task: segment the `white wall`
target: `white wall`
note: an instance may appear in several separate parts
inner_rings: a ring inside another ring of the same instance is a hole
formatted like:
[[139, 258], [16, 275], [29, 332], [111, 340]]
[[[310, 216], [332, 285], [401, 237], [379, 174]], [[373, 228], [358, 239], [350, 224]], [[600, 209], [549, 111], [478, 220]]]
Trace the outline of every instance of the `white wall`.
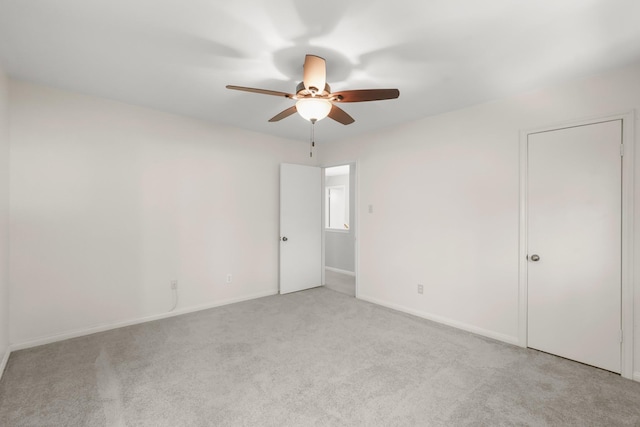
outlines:
[[[173, 303], [170, 281], [177, 278], [180, 297], [179, 311], [276, 293], [278, 285], [279, 163], [308, 163], [308, 150], [303, 143], [258, 134], [83, 95], [12, 81], [10, 86], [11, 114], [11, 341], [16, 348], [81, 333], [95, 327], [157, 316], [170, 310]], [[226, 273], [233, 274], [233, 284], [225, 284]]]
[[[342, 161], [357, 159], [359, 170], [359, 295], [363, 298], [514, 343], [518, 342], [518, 241], [519, 211], [519, 131], [580, 119], [640, 109], [640, 64], [590, 78], [429, 118], [355, 138], [321, 146], [318, 150], [322, 164], [338, 164]], [[640, 173], [636, 172], [635, 197], [636, 226], [635, 231], [635, 376], [640, 380], [640, 228]], [[636, 136], [636, 168], [640, 168], [640, 145]], [[415, 288], [418, 283], [424, 284], [424, 295], [418, 295]], [[373, 205], [373, 214], [367, 211], [367, 205]]]
[[354, 198], [355, 194], [353, 186], [353, 171], [349, 174], [343, 175], [329, 176], [325, 178], [325, 186], [336, 186], [343, 185], [349, 202], [349, 230], [340, 230], [340, 231], [325, 229], [325, 266], [350, 272], [355, 272], [355, 242], [353, 237], [355, 232], [354, 213]]
[[1, 68], [0, 71], [0, 377], [8, 355], [9, 343], [9, 254], [9, 231], [8, 227], [9, 221], [9, 120], [8, 116], [9, 84], [9, 80]]

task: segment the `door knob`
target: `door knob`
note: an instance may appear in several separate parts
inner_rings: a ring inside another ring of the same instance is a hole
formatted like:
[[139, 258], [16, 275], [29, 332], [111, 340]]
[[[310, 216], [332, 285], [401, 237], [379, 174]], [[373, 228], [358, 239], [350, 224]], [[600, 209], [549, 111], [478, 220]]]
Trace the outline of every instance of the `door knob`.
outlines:
[[531, 261], [536, 262], [540, 260], [540, 256], [536, 254], [534, 254], [530, 256]]
[[282, 237], [281, 240], [285, 242], [289, 239], [285, 236], [286, 237]]

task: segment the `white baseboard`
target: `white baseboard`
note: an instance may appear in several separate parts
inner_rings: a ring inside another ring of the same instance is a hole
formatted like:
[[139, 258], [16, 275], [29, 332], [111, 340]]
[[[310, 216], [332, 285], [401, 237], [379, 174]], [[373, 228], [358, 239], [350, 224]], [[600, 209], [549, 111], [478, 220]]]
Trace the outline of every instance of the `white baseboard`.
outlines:
[[640, 370], [639, 372], [635, 372], [632, 379], [635, 381], [640, 382]]
[[355, 277], [355, 272], [340, 269], [331, 267], [325, 266], [325, 269], [330, 271]]
[[358, 298], [359, 299], [399, 311], [429, 320], [469, 332], [511, 344], [515, 345], [519, 345], [518, 337], [508, 335], [499, 333], [481, 328], [468, 324], [440, 316], [405, 307], [404, 306], [376, 299], [359, 293]]
[[5, 349], [4, 357], [3, 357], [1, 362], [0, 363], [0, 380], [1, 380], [8, 362], [8, 361], [11, 351], [10, 346]]
[[278, 290], [271, 290], [243, 297], [228, 299], [207, 304], [189, 307], [170, 312], [111, 323], [98, 325], [91, 327], [42, 337], [18, 343], [15, 343], [10, 346], [10, 351], [20, 350], [69, 339], [114, 329], [148, 322], [172, 317], [199, 311], [231, 304], [278, 294]]

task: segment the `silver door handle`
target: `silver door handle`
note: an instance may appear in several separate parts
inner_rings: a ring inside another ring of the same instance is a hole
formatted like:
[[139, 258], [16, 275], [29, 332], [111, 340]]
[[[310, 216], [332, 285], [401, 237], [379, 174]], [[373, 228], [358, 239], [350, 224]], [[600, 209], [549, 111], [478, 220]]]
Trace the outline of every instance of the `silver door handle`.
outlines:
[[540, 256], [536, 254], [534, 254], [530, 256], [530, 260], [534, 262], [536, 262], [540, 260]]

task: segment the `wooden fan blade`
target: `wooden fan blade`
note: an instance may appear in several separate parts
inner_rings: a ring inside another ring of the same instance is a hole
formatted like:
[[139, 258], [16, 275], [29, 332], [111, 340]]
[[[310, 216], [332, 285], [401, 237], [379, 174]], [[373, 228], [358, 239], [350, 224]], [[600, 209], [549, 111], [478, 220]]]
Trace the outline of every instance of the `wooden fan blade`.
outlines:
[[279, 121], [297, 112], [296, 106], [295, 105], [281, 112], [269, 120], [269, 122], [274, 122]]
[[332, 104], [332, 107], [328, 115], [328, 117], [344, 125], [352, 124], [355, 120], [348, 114], [340, 108]]
[[314, 55], [306, 55], [305, 60], [303, 74], [303, 81], [305, 88], [313, 94], [321, 92], [324, 90], [326, 82], [326, 66], [325, 59]]
[[262, 94], [278, 96], [293, 99], [294, 95], [282, 92], [262, 89], [246, 87], [227, 85], [226, 88], [229, 89], [249, 92]]
[[373, 101], [399, 98], [399, 89], [368, 89], [366, 90], [350, 90], [332, 93], [329, 98], [337, 102], [356, 102]]

